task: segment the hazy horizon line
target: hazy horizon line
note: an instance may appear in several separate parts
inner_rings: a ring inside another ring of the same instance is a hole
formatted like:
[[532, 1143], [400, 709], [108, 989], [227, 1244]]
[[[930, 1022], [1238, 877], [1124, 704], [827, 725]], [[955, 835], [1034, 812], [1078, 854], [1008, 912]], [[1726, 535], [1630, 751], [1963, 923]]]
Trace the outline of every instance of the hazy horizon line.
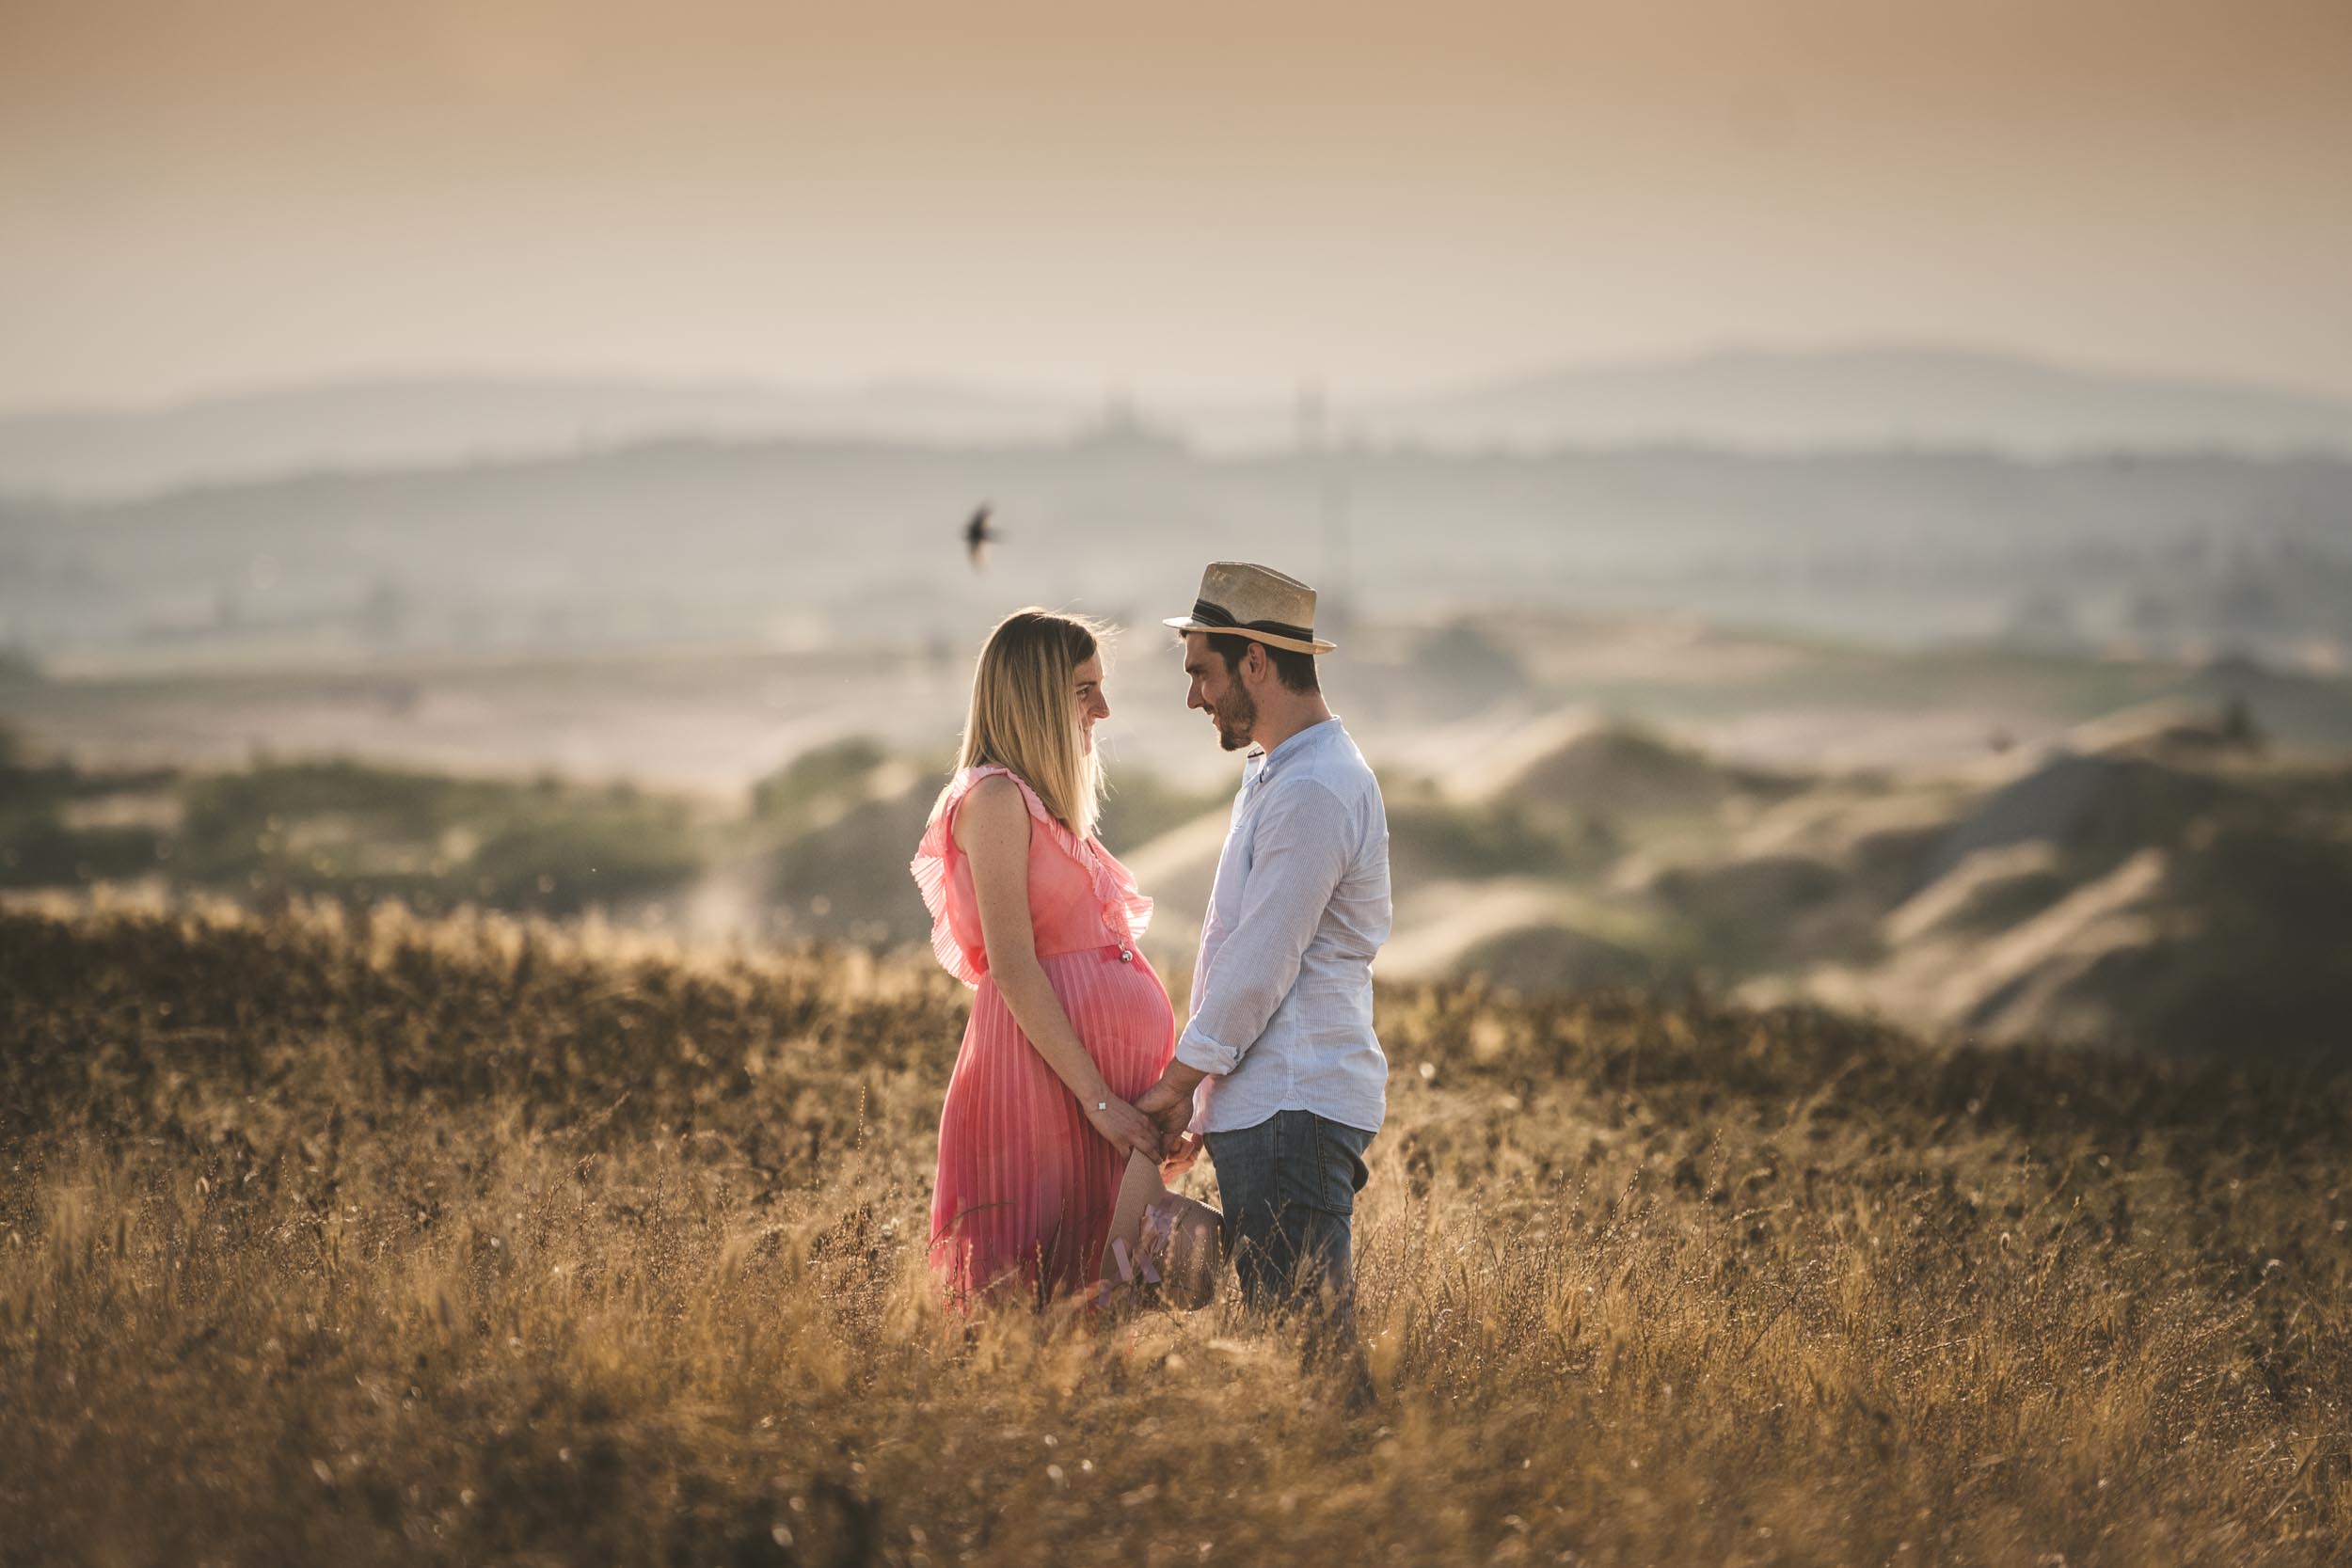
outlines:
[[143, 398], [39, 404], [0, 403], [0, 421], [152, 417], [213, 406], [358, 388], [455, 385], [546, 388], [592, 386], [661, 391], [836, 396], [867, 393], [944, 393], [1008, 401], [1162, 407], [1248, 409], [1291, 406], [1311, 395], [1327, 408], [1439, 400], [1508, 389], [1549, 378], [1651, 372], [1739, 358], [1806, 360], [1916, 356], [1998, 363], [2072, 376], [2167, 388], [2280, 397], [2352, 409], [2352, 389], [2172, 366], [2136, 367], [1981, 341], [1907, 336], [1790, 341], [1740, 337], [1646, 356], [1517, 360], [1474, 373], [1375, 387], [1362, 394], [1335, 395], [1329, 378], [1303, 373], [1283, 387], [1252, 392], [1228, 388], [1146, 392], [1133, 375], [1106, 375], [1091, 386], [988, 379], [959, 372], [900, 369], [834, 380], [797, 380], [747, 370], [682, 371], [620, 367], [532, 369], [519, 367], [364, 368], [215, 386]]

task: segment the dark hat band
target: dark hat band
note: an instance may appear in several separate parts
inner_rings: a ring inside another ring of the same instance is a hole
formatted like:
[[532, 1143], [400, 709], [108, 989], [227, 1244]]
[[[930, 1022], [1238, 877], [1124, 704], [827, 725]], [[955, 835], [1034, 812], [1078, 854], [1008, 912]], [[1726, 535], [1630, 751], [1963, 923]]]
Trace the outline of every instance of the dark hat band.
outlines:
[[1311, 628], [1270, 620], [1262, 620], [1246, 623], [1239, 622], [1224, 608], [1204, 599], [1198, 599], [1194, 607], [1191, 618], [1204, 626], [1244, 631], [1254, 630], [1311, 642], [1318, 641]]

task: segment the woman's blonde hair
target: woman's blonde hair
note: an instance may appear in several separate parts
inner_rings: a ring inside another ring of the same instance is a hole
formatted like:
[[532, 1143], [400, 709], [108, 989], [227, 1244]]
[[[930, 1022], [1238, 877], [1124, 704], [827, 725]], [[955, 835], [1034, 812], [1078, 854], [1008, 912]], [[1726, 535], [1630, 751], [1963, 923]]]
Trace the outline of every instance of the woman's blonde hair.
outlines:
[[968, 715], [956, 770], [993, 765], [1007, 768], [1028, 784], [1047, 809], [1083, 840], [1093, 835], [1104, 782], [1095, 754], [1083, 746], [1073, 701], [1076, 669], [1102, 651], [1110, 628], [1087, 619], [1031, 607], [1010, 613], [993, 629], [977, 661]]

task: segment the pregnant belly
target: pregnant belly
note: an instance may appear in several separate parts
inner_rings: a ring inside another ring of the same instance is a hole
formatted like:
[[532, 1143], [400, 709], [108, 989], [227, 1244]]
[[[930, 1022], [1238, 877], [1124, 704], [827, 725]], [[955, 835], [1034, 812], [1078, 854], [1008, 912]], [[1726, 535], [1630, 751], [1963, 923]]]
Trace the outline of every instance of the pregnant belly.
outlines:
[[1139, 950], [1129, 949], [1133, 958], [1122, 961], [1116, 948], [1085, 950], [1044, 957], [1040, 962], [1082, 1040], [1117, 1095], [1131, 1099], [1156, 1079], [1173, 1053], [1176, 1031], [1172, 1006], [1165, 988]]

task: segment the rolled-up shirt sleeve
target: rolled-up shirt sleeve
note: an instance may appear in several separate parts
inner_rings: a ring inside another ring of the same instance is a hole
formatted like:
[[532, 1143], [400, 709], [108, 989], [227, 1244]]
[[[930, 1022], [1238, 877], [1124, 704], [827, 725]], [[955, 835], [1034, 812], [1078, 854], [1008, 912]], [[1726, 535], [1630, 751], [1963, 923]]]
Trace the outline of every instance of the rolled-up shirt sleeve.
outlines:
[[1179, 1061], [1211, 1075], [1230, 1074], [1261, 1035], [1297, 977], [1304, 955], [1346, 867], [1351, 835], [1350, 808], [1326, 785], [1311, 777], [1276, 781], [1255, 816], [1250, 844], [1250, 858], [1236, 919], [1206, 970], [1195, 978], [1196, 1006], [1175, 1051]]

